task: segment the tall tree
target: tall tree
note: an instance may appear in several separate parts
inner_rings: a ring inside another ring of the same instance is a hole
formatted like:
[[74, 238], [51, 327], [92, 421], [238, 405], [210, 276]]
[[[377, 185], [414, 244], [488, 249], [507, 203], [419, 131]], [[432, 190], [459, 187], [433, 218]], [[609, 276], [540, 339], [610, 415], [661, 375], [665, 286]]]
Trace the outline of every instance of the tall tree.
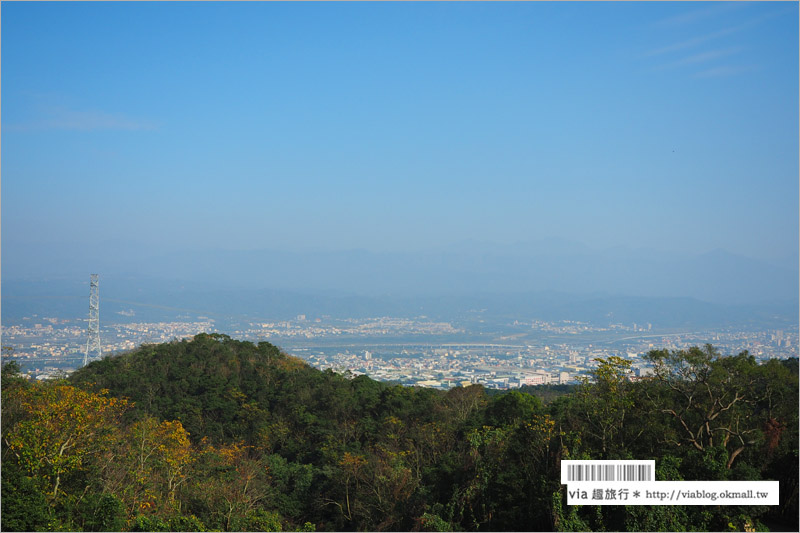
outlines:
[[[775, 387], [765, 382], [765, 371], [746, 350], [735, 356], [722, 357], [710, 344], [703, 348], [693, 347], [688, 350], [673, 351], [659, 350], [648, 353], [646, 357], [653, 365], [656, 382], [662, 390], [649, 393], [654, 402], [655, 410], [673, 420], [673, 433], [666, 438], [675, 445], [688, 445], [701, 452], [716, 446], [723, 448], [727, 451], [726, 467], [730, 470], [736, 458], [747, 448], [756, 445], [763, 437], [762, 429], [769, 412], [758, 408], [759, 404], [774, 403]], [[662, 396], [655, 398], [654, 394], [659, 392]]]
[[27, 415], [4, 436], [8, 447], [28, 474], [41, 480], [46, 484], [48, 497], [53, 501], [58, 500], [62, 493], [62, 480], [70, 474], [83, 468], [91, 458], [107, 448], [117, 435], [122, 415], [128, 407], [128, 401], [106, 396], [107, 391], [96, 394], [62, 384], [37, 384], [27, 388], [17, 388], [10, 392], [10, 400], [20, 402]]

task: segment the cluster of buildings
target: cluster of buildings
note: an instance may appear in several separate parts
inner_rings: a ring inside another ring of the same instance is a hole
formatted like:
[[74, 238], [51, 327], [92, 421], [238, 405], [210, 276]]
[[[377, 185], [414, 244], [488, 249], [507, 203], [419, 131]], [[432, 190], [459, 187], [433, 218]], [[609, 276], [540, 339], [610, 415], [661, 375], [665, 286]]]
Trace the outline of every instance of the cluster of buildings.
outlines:
[[[51, 377], [74, 370], [82, 365], [87, 343], [87, 331], [85, 321], [73, 321], [33, 316], [28, 318], [29, 324], [19, 324], [2, 327], [3, 346], [9, 348], [8, 355], [13, 357], [23, 364], [23, 368], [36, 377]], [[101, 326], [100, 332], [102, 353], [107, 354], [129, 351], [143, 344], [166, 342], [176, 339], [192, 338], [196, 333], [215, 331], [214, 321], [210, 319], [193, 321], [112, 324]]]
[[[597, 365], [597, 358], [616, 354], [605, 350], [581, 351], [565, 346], [533, 346], [454, 344], [436, 347], [435, 345], [375, 345], [364, 351], [340, 347], [306, 348], [285, 348], [287, 352], [303, 359], [313, 366], [322, 369], [330, 368], [338, 372], [349, 372], [355, 375], [365, 374], [375, 379], [409, 385], [446, 389], [456, 386], [480, 384], [488, 388], [509, 389], [530, 385], [573, 384], [578, 377]], [[646, 373], [646, 367], [636, 353], [629, 356], [640, 371]]]
[[[359, 319], [308, 318], [301, 314], [295, 320], [224, 325], [224, 331], [233, 337], [256, 342], [266, 340], [318, 368], [367, 375], [375, 379], [428, 387], [447, 388], [478, 383], [490, 388], [509, 389], [523, 386], [573, 383], [597, 365], [597, 360], [617, 355], [631, 362], [634, 378], [645, 376], [650, 371], [643, 356], [652, 349], [678, 350], [711, 343], [723, 354], [734, 354], [747, 350], [759, 359], [798, 357], [798, 328], [744, 331], [732, 328], [711, 331], [655, 332], [650, 324], [598, 326], [576, 321], [545, 322], [541, 321], [513, 322], [495, 330], [491, 327], [477, 331], [424, 317], [408, 318], [383, 317]], [[3, 356], [11, 355], [23, 363], [23, 369], [35, 377], [55, 375], [81, 366], [87, 340], [86, 321], [31, 316], [19, 324], [2, 326], [3, 345], [12, 349]], [[216, 322], [206, 316], [171, 322], [135, 322], [101, 325], [100, 332], [103, 353], [121, 353], [147, 343], [157, 343], [190, 338], [198, 333], [219, 331]]]
[[246, 327], [233, 331], [233, 335], [244, 338], [301, 338], [308, 339], [338, 337], [365, 337], [419, 335], [450, 335], [464, 333], [463, 329], [456, 328], [451, 323], [430, 321], [427, 317], [407, 318], [384, 317], [360, 319], [333, 319], [326, 317], [308, 320], [305, 315], [299, 315], [295, 320], [255, 323], [249, 323]]

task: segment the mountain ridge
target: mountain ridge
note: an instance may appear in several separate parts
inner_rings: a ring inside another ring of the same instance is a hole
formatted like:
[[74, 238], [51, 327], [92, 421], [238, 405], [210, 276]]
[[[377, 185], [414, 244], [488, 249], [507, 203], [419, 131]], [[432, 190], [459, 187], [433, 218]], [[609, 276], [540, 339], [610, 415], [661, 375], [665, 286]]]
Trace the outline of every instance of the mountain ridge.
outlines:
[[35, 280], [85, 276], [90, 272], [99, 272], [105, 277], [171, 278], [187, 282], [243, 288], [267, 288], [279, 290], [337, 291], [365, 296], [422, 296], [452, 293], [481, 292], [508, 293], [552, 290], [568, 293], [605, 292], [630, 296], [667, 297], [689, 297], [720, 304], [756, 304], [770, 301], [795, 299], [799, 289], [797, 268], [783, 266], [717, 249], [695, 254], [623, 247], [594, 249], [582, 243], [556, 239], [504, 245], [466, 241], [437, 249], [417, 252], [380, 252], [365, 250], [293, 251], [267, 249], [227, 250], [214, 244], [202, 249], [169, 250], [134, 244], [86, 250], [79, 260], [64, 260], [68, 255], [57, 246], [4, 245], [4, 280]]
[[[502, 321], [510, 319], [555, 321], [576, 320], [593, 323], [650, 323], [660, 327], [717, 327], [734, 325], [784, 327], [796, 319], [797, 303], [790, 300], [748, 305], [718, 304], [687, 297], [647, 297], [598, 292], [580, 294], [549, 290], [505, 293], [478, 292], [468, 293], [451, 292], [423, 297], [379, 295], [365, 296], [343, 291], [296, 291], [285, 289], [244, 289], [169, 280], [115, 278], [102, 277], [100, 289], [103, 321], [171, 321], [182, 315], [205, 316], [219, 320], [294, 319], [298, 314], [310, 317], [363, 318], [380, 316], [413, 317], [424, 315], [447, 321], [458, 321], [476, 317], [474, 310], [483, 310], [483, 318]], [[42, 282], [3, 282], [3, 314], [5, 323], [34, 315], [76, 319], [85, 318], [88, 287], [85, 281], [70, 280]], [[135, 310], [135, 316], [126, 318], [118, 313]]]

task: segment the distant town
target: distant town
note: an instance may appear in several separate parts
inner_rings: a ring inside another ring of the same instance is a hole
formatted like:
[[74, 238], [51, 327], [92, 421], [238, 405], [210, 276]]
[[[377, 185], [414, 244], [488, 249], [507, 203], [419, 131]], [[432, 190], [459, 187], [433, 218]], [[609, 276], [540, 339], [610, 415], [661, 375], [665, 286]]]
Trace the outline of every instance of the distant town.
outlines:
[[[734, 354], [747, 350], [758, 359], [798, 357], [798, 328], [742, 330], [734, 328], [698, 331], [659, 330], [651, 324], [611, 324], [603, 326], [574, 321], [555, 322], [512, 320], [495, 327], [438, 321], [422, 316], [413, 318], [379, 317], [362, 319], [321, 317], [313, 318], [299, 315], [292, 320], [226, 324], [223, 331], [212, 318], [199, 316], [191, 320], [167, 322], [132, 322], [102, 325], [100, 329], [103, 356], [128, 352], [141, 345], [188, 339], [201, 332], [221, 332], [241, 340], [270, 342], [315, 367], [353, 375], [366, 374], [375, 379], [419, 386], [444, 389], [478, 383], [490, 388], [505, 389], [534, 385], [574, 383], [602, 358], [619, 356], [632, 361], [633, 377], [648, 375], [649, 369], [642, 355], [653, 349], [675, 350], [711, 343], [723, 354]], [[82, 365], [87, 342], [86, 321], [33, 315], [16, 324], [2, 326], [3, 359], [17, 359], [25, 373], [34, 379], [45, 379], [68, 374]], [[90, 352], [90, 361], [98, 356]]]

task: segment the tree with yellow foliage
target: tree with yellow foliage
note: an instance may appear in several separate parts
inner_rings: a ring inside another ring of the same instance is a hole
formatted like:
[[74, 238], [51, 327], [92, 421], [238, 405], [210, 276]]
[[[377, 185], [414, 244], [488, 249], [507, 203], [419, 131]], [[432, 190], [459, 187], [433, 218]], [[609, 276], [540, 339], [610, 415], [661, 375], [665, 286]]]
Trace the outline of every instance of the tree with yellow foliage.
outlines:
[[128, 405], [126, 400], [106, 396], [106, 389], [96, 394], [63, 384], [36, 384], [30, 387], [16, 388], [9, 392], [9, 399], [19, 404], [23, 412], [22, 418], [4, 435], [8, 448], [16, 457], [19, 463], [30, 476], [43, 480], [46, 485], [45, 491], [52, 502], [62, 495], [62, 480], [70, 474], [83, 468], [89, 459], [108, 447], [110, 442], [116, 439], [120, 420]]

